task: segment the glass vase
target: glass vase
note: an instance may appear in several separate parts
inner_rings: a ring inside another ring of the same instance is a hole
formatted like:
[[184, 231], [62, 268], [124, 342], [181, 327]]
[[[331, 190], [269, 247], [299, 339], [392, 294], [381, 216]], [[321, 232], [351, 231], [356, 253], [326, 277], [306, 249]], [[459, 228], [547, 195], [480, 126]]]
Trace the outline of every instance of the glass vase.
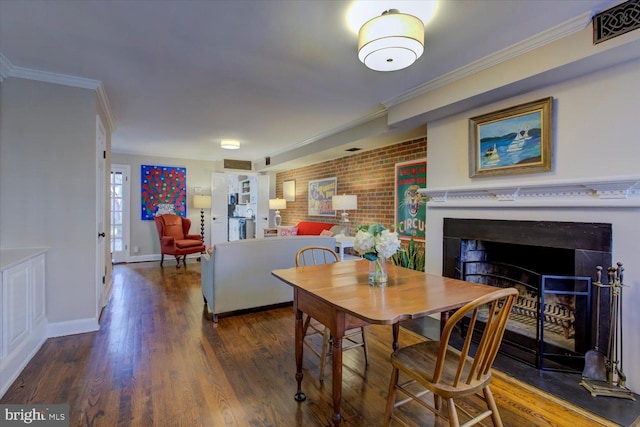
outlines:
[[388, 280], [388, 273], [387, 268], [388, 260], [385, 258], [379, 257], [374, 261], [369, 261], [369, 284], [376, 286], [385, 286]]

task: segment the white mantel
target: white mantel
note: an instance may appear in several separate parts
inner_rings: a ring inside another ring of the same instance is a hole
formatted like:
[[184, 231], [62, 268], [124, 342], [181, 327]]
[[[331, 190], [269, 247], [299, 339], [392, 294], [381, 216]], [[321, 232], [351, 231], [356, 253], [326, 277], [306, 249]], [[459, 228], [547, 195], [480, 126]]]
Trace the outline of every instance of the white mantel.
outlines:
[[427, 197], [428, 208], [497, 208], [502, 207], [517, 208], [542, 207], [546, 208], [581, 207], [623, 207], [636, 208], [640, 207], [640, 176], [625, 176], [604, 178], [564, 180], [545, 183], [500, 185], [476, 185], [464, 187], [438, 188], [426, 188], [418, 191]]

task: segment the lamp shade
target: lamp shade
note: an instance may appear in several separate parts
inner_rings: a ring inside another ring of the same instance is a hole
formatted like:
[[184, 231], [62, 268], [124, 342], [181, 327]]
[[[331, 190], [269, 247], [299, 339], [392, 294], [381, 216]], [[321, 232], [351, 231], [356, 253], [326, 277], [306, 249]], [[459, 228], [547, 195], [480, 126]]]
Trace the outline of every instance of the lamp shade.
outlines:
[[211, 196], [207, 195], [194, 195], [193, 198], [193, 207], [199, 209], [207, 209], [211, 208]]
[[286, 200], [277, 198], [275, 199], [270, 199], [269, 202], [269, 209], [273, 209], [277, 210], [286, 209]]
[[240, 147], [240, 142], [237, 140], [229, 140], [223, 139], [221, 142], [221, 148], [228, 149], [239, 149]]
[[395, 9], [390, 9], [381, 15], [366, 22], [359, 31], [358, 50], [358, 57], [368, 68], [378, 71], [393, 71], [405, 68], [413, 64], [422, 54], [424, 50], [424, 24], [420, 19], [412, 15], [400, 13]]
[[353, 210], [357, 209], [357, 195], [336, 195], [332, 197], [332, 209], [337, 211], [338, 210]]

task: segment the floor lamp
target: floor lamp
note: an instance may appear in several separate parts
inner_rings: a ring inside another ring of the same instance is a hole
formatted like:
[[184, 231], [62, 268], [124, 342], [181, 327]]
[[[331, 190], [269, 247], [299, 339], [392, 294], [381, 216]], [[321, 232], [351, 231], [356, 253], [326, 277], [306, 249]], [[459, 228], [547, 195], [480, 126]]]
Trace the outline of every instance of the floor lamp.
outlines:
[[204, 236], [204, 209], [211, 209], [211, 196], [207, 195], [193, 195], [193, 208], [200, 209], [201, 217], [201, 237], [203, 244], [205, 239]]
[[332, 197], [332, 209], [335, 211], [343, 210], [339, 224], [342, 229], [342, 234], [345, 236], [349, 236], [350, 222], [348, 218], [348, 214], [346, 210], [357, 210], [357, 195], [337, 195]]

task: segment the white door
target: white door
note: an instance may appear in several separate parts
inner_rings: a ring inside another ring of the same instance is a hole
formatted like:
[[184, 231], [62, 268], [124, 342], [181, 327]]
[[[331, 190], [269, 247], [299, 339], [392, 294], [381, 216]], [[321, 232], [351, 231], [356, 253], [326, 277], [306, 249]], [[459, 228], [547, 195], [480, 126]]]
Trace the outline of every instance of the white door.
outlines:
[[257, 195], [256, 206], [257, 210], [256, 215], [256, 238], [264, 238], [264, 229], [269, 227], [269, 185], [270, 180], [268, 175], [258, 175], [256, 179], [257, 183]]
[[223, 173], [213, 172], [211, 180], [211, 194], [212, 198], [211, 215], [211, 245], [228, 241], [228, 185], [227, 174]]
[[107, 276], [106, 265], [107, 254], [106, 249], [106, 232], [107, 228], [105, 224], [106, 214], [105, 206], [107, 201], [106, 186], [106, 132], [99, 115], [96, 115], [96, 191], [96, 233], [97, 237], [96, 244], [96, 318], [99, 318], [101, 310], [106, 304], [108, 300], [110, 289], [110, 281]]
[[110, 244], [111, 258], [113, 263], [123, 263], [128, 261], [129, 253], [129, 226], [130, 184], [129, 180], [130, 172], [130, 165], [111, 165], [110, 200]]

